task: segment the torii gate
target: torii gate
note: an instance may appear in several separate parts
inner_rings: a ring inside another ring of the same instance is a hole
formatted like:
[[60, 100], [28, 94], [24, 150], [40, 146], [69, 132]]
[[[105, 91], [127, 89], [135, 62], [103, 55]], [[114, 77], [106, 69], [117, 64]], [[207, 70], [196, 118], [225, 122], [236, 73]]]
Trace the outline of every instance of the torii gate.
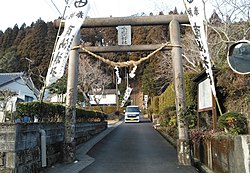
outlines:
[[[188, 130], [184, 115], [186, 107], [185, 102], [185, 98], [183, 76], [182, 51], [180, 39], [180, 24], [189, 24], [189, 20], [187, 15], [157, 15], [159, 16], [121, 17], [99, 18], [86, 18], [81, 28], [100, 27], [114, 27], [126, 25], [136, 26], [155, 25], [169, 25], [170, 35], [170, 40], [171, 44], [164, 46], [163, 50], [172, 50], [172, 59], [174, 79], [175, 91], [175, 99], [178, 127], [179, 136], [177, 148], [179, 164], [184, 165], [191, 165], [191, 160], [189, 143]], [[75, 159], [75, 148], [73, 140], [75, 133], [75, 112], [77, 95], [78, 65], [78, 53], [83, 53], [86, 51], [76, 49], [72, 49], [70, 53], [68, 73], [67, 92], [66, 106], [65, 125], [65, 137], [64, 158], [69, 162], [73, 162]], [[153, 51], [159, 48], [163, 44], [158, 44], [154, 45], [142, 45], [120, 46], [114, 46], [100, 47], [96, 46], [90, 47], [85, 47], [85, 49], [91, 52], [97, 53], [118, 52], [149, 51]], [[75, 37], [73, 46], [78, 46], [80, 43], [80, 35]], [[55, 26], [59, 27], [60, 23], [60, 19], [55, 21]]]

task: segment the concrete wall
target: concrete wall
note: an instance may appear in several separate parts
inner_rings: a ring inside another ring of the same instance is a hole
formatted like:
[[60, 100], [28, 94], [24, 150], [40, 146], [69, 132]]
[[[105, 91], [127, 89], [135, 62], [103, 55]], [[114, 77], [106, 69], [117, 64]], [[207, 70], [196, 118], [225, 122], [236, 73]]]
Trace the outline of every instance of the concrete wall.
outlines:
[[201, 141], [194, 143], [194, 158], [200, 162], [206, 167], [216, 173], [250, 173], [250, 135], [238, 136], [229, 136], [227, 135], [223, 136], [213, 136], [210, 138], [201, 140]]
[[[46, 133], [47, 161], [47, 167], [51, 166], [56, 163], [61, 162], [64, 137], [64, 123], [30, 123], [26, 124], [0, 124], [0, 173], [38, 173], [41, 169], [41, 143], [39, 129], [43, 129]], [[76, 138], [77, 144], [83, 143], [89, 139], [94, 135], [107, 128], [107, 123], [105, 122], [103, 123], [82, 123], [76, 124]]]

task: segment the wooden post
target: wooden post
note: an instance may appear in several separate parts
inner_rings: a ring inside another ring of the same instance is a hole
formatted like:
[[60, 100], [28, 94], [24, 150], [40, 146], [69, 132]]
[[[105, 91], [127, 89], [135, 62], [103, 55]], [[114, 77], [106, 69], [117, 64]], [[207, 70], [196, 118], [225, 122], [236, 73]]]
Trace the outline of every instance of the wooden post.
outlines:
[[[74, 161], [75, 159], [76, 144], [75, 143], [75, 133], [76, 113], [76, 109], [77, 93], [78, 73], [79, 55], [78, 50], [71, 50], [70, 53], [68, 68], [67, 90], [66, 104], [65, 119], [65, 131], [64, 152], [63, 154], [64, 158], [64, 162], [70, 163]], [[73, 46], [76, 46], [80, 44], [80, 32], [78, 32], [75, 37], [73, 42]]]
[[173, 19], [170, 23], [170, 34], [171, 44], [173, 45], [172, 52], [172, 59], [174, 76], [175, 94], [175, 99], [177, 118], [178, 126], [179, 138], [177, 142], [177, 148], [179, 163], [181, 165], [191, 165], [191, 158], [189, 141], [188, 132], [188, 126], [186, 120], [185, 114], [186, 110], [185, 99], [183, 70], [182, 57], [182, 50], [180, 46], [181, 45], [180, 38], [180, 28], [179, 23], [177, 20]]
[[214, 132], [216, 130], [217, 118], [216, 103], [214, 95], [212, 93], [212, 127]]

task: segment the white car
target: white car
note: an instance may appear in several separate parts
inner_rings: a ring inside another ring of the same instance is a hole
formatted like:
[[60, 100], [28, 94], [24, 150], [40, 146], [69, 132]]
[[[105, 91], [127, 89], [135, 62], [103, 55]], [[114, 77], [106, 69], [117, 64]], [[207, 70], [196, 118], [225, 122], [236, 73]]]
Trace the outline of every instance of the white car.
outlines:
[[140, 122], [140, 116], [141, 112], [138, 106], [134, 105], [133, 106], [131, 105], [132, 106], [127, 106], [125, 112], [125, 123], [128, 122]]

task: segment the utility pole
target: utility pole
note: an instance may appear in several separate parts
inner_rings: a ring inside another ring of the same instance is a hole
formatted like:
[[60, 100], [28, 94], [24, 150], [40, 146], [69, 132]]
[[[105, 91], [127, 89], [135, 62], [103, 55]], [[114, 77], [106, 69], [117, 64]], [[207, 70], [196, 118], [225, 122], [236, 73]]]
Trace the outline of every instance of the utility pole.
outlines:
[[188, 126], [187, 126], [185, 114], [186, 110], [185, 100], [184, 83], [183, 67], [182, 58], [182, 50], [180, 46], [181, 45], [180, 38], [180, 26], [178, 21], [174, 19], [170, 22], [169, 28], [170, 26], [170, 35], [171, 45], [173, 46], [172, 51], [172, 60], [174, 77], [175, 93], [175, 99], [177, 118], [178, 128], [179, 138], [177, 142], [177, 148], [179, 163], [181, 165], [191, 165], [191, 160], [190, 149], [188, 133]]
[[[76, 114], [76, 110], [77, 92], [78, 74], [79, 54], [77, 49], [75, 50], [71, 50], [70, 52], [68, 68], [67, 90], [66, 104], [65, 119], [65, 131], [64, 152], [63, 154], [64, 162], [69, 163], [73, 162], [75, 160], [76, 144], [74, 138], [75, 140], [75, 134]], [[80, 30], [76, 35], [73, 42], [73, 47], [79, 45], [80, 43]]]

